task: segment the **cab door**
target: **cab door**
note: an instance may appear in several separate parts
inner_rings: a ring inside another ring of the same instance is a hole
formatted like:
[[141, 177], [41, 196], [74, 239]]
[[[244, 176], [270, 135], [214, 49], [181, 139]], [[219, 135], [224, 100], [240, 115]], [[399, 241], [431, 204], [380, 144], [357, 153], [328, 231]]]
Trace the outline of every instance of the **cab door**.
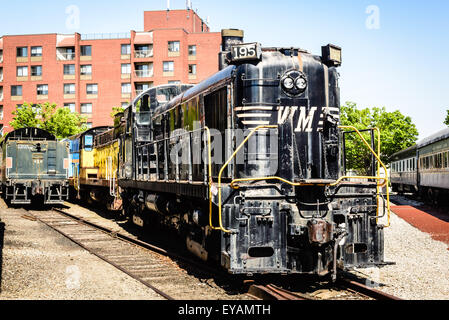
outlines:
[[120, 142], [119, 155], [119, 162], [118, 167], [119, 177], [122, 179], [133, 179], [133, 136], [132, 132], [133, 128], [133, 122], [131, 118], [133, 113], [130, 107], [124, 111], [124, 116], [126, 120], [126, 125], [124, 133], [119, 137]]

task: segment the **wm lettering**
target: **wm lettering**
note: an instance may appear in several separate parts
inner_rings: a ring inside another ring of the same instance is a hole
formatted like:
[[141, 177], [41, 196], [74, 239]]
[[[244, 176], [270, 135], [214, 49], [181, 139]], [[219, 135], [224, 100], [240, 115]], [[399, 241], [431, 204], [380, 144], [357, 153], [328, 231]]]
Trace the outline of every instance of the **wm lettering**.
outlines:
[[284, 124], [287, 119], [292, 117], [293, 119], [299, 108], [298, 122], [296, 126], [295, 132], [313, 132], [312, 126], [314, 121], [315, 114], [318, 108], [313, 106], [307, 114], [307, 107], [302, 107], [298, 108], [296, 105], [291, 107], [280, 107], [278, 113], [278, 125]]

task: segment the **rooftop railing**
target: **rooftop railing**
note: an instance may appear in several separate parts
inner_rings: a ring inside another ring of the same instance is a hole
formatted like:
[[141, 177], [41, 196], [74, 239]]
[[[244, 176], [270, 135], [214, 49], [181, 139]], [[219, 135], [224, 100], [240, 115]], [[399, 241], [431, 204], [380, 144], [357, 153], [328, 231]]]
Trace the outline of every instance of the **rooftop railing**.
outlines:
[[81, 34], [81, 40], [102, 40], [121, 39], [126, 39], [131, 38], [131, 36], [130, 32], [126, 32], [124, 33], [97, 33], [85, 34]]

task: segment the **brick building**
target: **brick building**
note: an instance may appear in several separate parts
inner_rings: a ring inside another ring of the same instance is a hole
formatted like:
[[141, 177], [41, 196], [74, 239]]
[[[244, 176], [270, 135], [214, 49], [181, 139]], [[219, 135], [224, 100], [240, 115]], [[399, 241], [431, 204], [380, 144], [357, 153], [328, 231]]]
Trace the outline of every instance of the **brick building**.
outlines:
[[112, 125], [111, 113], [112, 107], [126, 104], [142, 91], [152, 86], [176, 82], [191, 83], [198, 83], [218, 71], [218, 55], [221, 43], [221, 32], [213, 33], [202, 19], [192, 10], [155, 11], [144, 12], [144, 32], [131, 31], [123, 34], [97, 34], [81, 35], [77, 33], [68, 35], [50, 34], [4, 36], [0, 38], [0, 128], [7, 132], [12, 130], [9, 125], [16, 106], [25, 102], [34, 103], [54, 102], [59, 106], [64, 106], [87, 116], [90, 126]]

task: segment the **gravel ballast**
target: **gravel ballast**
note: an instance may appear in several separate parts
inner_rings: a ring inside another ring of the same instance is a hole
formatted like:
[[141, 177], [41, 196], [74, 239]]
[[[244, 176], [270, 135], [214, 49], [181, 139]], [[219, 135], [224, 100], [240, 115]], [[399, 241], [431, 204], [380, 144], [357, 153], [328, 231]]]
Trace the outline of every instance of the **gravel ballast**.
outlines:
[[0, 210], [0, 219], [6, 223], [5, 237], [3, 253], [2, 291], [0, 295], [0, 300], [145, 300], [156, 300], [163, 299], [152, 290], [100, 259], [86, 251], [57, 232], [37, 221], [33, 221], [23, 218], [25, 212], [22, 210], [5, 208], [3, 201]]
[[[5, 209], [2, 201], [0, 211], [0, 218], [6, 223], [5, 246], [3, 253], [3, 277], [1, 299], [23, 299], [36, 300], [45, 299], [68, 300], [119, 300], [123, 299], [152, 300], [162, 298], [151, 290], [107, 263], [89, 253], [55, 231], [39, 222], [24, 219], [17, 209]], [[355, 274], [366, 277], [366, 284], [380, 290], [407, 300], [449, 300], [449, 252], [447, 244], [432, 239], [431, 235], [421, 231], [392, 213], [391, 218], [391, 227], [385, 229], [385, 260], [397, 263], [381, 268], [357, 269]], [[126, 233], [116, 222], [99, 216], [88, 209], [69, 204], [72, 212], [101, 224], [111, 227], [121, 232]]]
[[449, 252], [447, 244], [439, 241], [433, 240], [430, 234], [425, 233], [414, 227], [393, 213], [391, 214], [391, 226], [385, 229], [385, 260], [397, 263], [382, 268], [358, 269], [362, 274], [369, 276], [367, 284], [375, 287], [380, 290], [407, 300], [449, 300]]

